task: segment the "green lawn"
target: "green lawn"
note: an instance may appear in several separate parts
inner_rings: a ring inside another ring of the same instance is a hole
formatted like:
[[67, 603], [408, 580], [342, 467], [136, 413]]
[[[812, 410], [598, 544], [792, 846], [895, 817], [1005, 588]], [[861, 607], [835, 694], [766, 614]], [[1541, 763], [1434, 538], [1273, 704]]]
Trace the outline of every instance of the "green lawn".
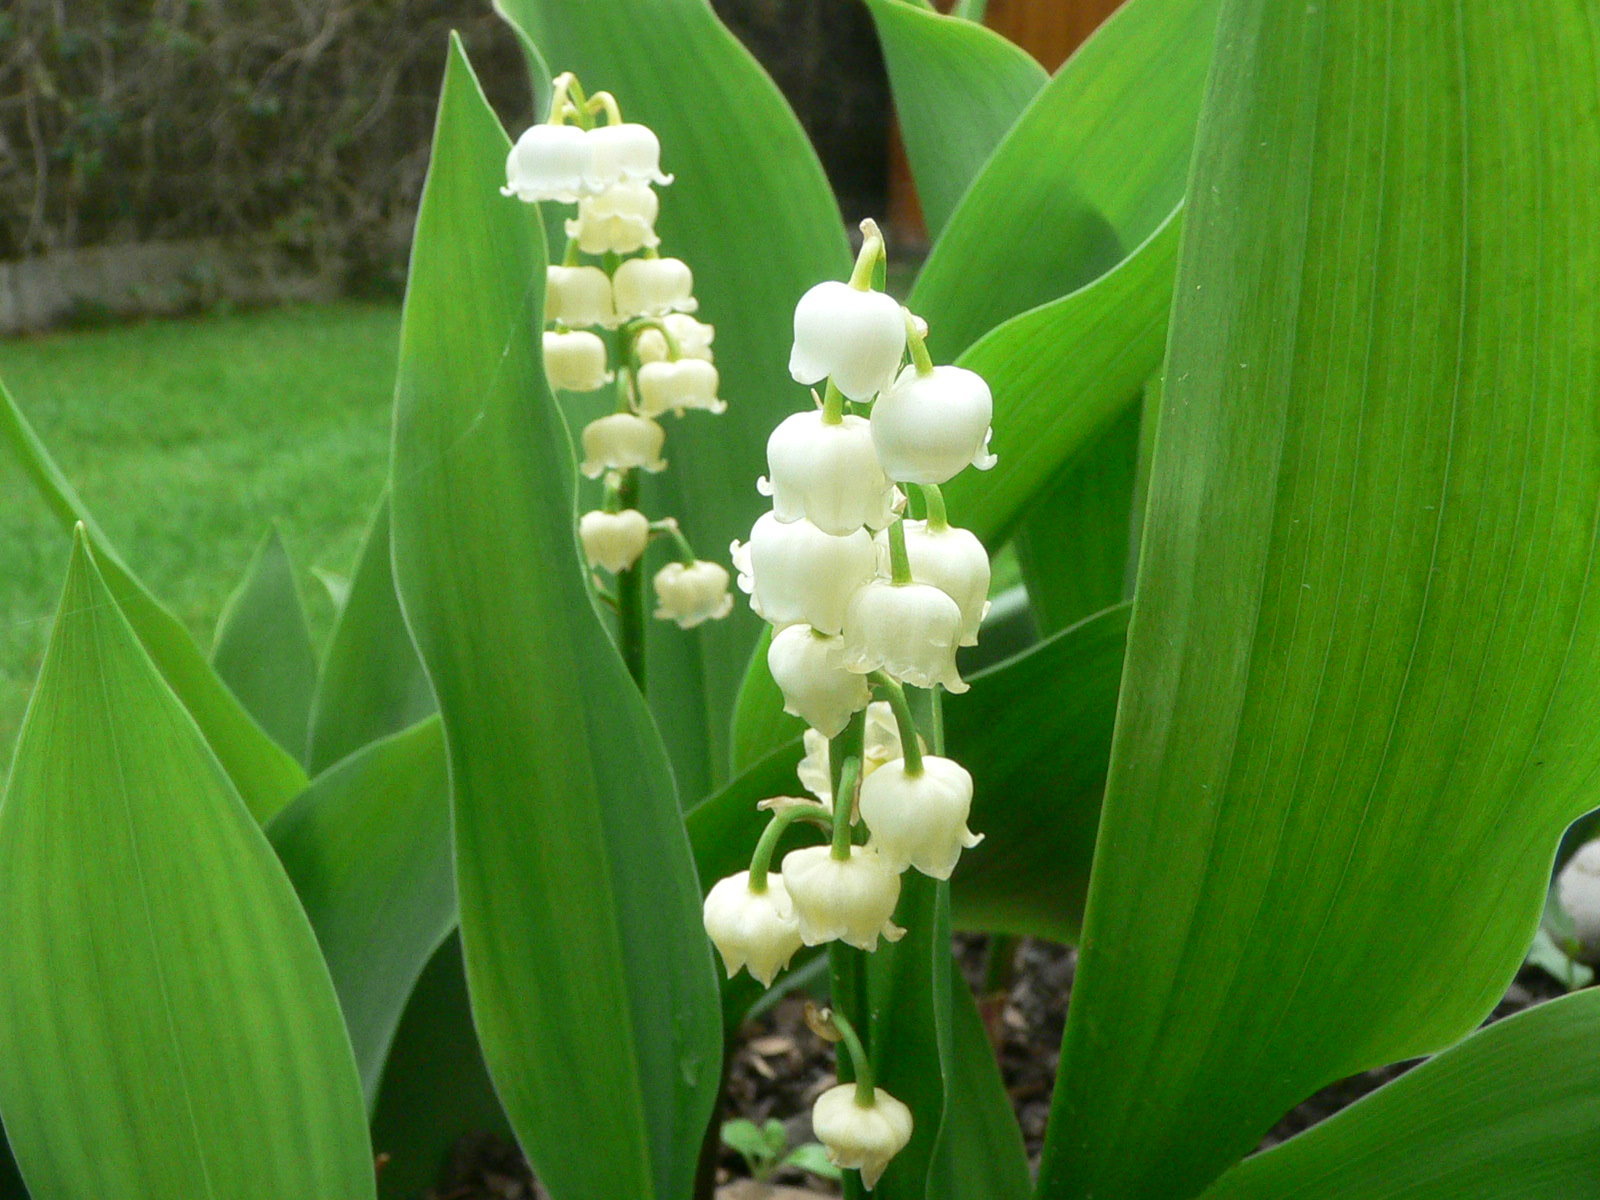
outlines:
[[[342, 303], [141, 324], [0, 342], [0, 375], [124, 557], [208, 649], [216, 616], [270, 524], [276, 522], [296, 562], [315, 633], [325, 637], [333, 606], [311, 568], [347, 574], [386, 472], [398, 308]], [[5, 768], [46, 640], [67, 558], [68, 541], [8, 455], [0, 453], [0, 756]]]

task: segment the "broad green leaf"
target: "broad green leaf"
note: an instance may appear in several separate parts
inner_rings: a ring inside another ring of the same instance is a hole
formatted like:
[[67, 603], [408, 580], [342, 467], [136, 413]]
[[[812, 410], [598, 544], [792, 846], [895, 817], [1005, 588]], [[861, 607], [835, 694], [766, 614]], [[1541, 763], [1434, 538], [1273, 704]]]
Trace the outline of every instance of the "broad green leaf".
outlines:
[[1033, 613], [1041, 629], [1047, 633], [1063, 629], [1086, 616], [1122, 602], [1131, 592], [1129, 573], [1133, 504], [1141, 428], [1140, 407], [1129, 405], [1106, 431], [1070, 457], [1043, 491], [1029, 499], [1015, 543]]
[[258, 821], [265, 821], [306, 785], [306, 774], [294, 757], [269, 737], [217, 675], [185, 627], [157, 601], [118, 556], [5, 387], [0, 382], [0, 442], [9, 450], [65, 530], [82, 523], [108, 587], [167, 683], [189, 711]]
[[543, 382], [540, 354], [544, 261], [538, 211], [499, 194], [508, 142], [454, 41], [412, 255], [397, 386], [392, 495], [394, 559], [402, 606], [439, 701], [450, 768], [462, 937], [477, 1027], [501, 1100], [544, 1185], [557, 1200], [687, 1195], [719, 1078], [720, 1016], [709, 947], [700, 928], [699, 895], [667, 758], [644, 704], [599, 620], [578, 555], [568, 434]]
[[[971, 690], [943, 705], [950, 754], [972, 771], [976, 783], [971, 828], [985, 834], [985, 841], [964, 856], [952, 880], [953, 919], [958, 928], [999, 931], [1069, 942], [1077, 938], [1097, 827], [1129, 609], [1122, 605], [1077, 624], [1002, 664], [971, 676]], [[690, 810], [687, 820], [703, 887], [746, 867], [768, 816], [754, 807], [764, 797], [801, 793], [794, 771], [803, 752], [797, 739], [775, 749], [729, 785]]]
[[[716, 325], [715, 353], [728, 412], [716, 417], [695, 413], [669, 424], [666, 453], [671, 469], [646, 481], [647, 515], [678, 516], [701, 558], [723, 561], [730, 541], [744, 538], [767, 504], [755, 490], [768, 434], [782, 417], [811, 403], [786, 372], [794, 305], [806, 288], [823, 279], [844, 277], [850, 268], [842, 223], [824, 174], [796, 118], [766, 75], [702, 0], [501, 0], [502, 11], [529, 33], [553, 72], [576, 70], [587, 89], [614, 92], [626, 118], [643, 121], [658, 133], [674, 184], [661, 190], [660, 253], [683, 259], [694, 271], [700, 318]], [[652, 708], [668, 744], [685, 798], [702, 796], [728, 778], [731, 709], [761, 624], [741, 603], [732, 616], [686, 634], [667, 622], [653, 622], [649, 640]]]
[[79, 532], [56, 625], [0, 809], [0, 904], [8, 931], [0, 944], [0, 1102], [12, 1148], [34, 1195], [41, 1197], [371, 1198], [375, 1191], [359, 1083], [334, 992], [309, 925], [272, 851], [189, 715], [169, 690], [113, 598]]
[[310, 769], [319, 772], [369, 744], [418, 723], [434, 710], [433, 697], [405, 624], [394, 588], [390, 548], [390, 509], [387, 494], [380, 503], [366, 533], [351, 580], [349, 596], [339, 613], [314, 696], [311, 715]]
[[322, 774], [269, 824], [268, 834], [310, 920], [338, 992], [369, 1106], [375, 1099], [389, 1045], [415, 981], [456, 920], [447, 774], [438, 718], [429, 718], [411, 729], [370, 744]]
[[1595, 1104], [1600, 1091], [1600, 1060], [1593, 1051], [1600, 1036], [1600, 993], [1590, 991], [1546, 1003], [1488, 1027], [1299, 1136], [1236, 1167], [1205, 1194], [1209, 1200], [1566, 1200], [1600, 1193], [1600, 1160], [1595, 1147]]
[[306, 615], [295, 580], [293, 564], [275, 527], [262, 541], [241, 583], [227, 601], [218, 622], [211, 659], [214, 669], [267, 734], [298, 758], [304, 757], [310, 708], [318, 667]]
[[939, 235], [964, 191], [1031, 99], [1045, 85], [1049, 74], [1026, 51], [978, 23], [944, 15], [902, 0], [866, 0], [881, 42], [893, 92], [895, 109], [930, 237]]
[[1201, 126], [1110, 779], [1041, 1187], [1042, 1197], [1182, 1197], [1201, 1191], [1292, 1105], [1331, 1080], [1451, 1043], [1476, 1025], [1509, 983], [1537, 924], [1553, 852], [1564, 826], [1592, 805], [1600, 752], [1600, 606], [1591, 588], [1600, 486], [1600, 191], [1600, 81], [1588, 4], [1559, 0], [1530, 22], [1517, 8], [1419, 0], [1404, 8], [1228, 0]]
[[960, 356], [959, 364], [984, 376], [995, 396], [993, 448], [1001, 463], [990, 471], [965, 470], [946, 486], [952, 515], [992, 546], [1006, 539], [1026, 513], [1028, 504], [1049, 486], [1066, 464], [1111, 430], [1123, 413], [1132, 407], [1143, 384], [1159, 363], [1165, 340], [1181, 221], [1175, 211], [1152, 237], [1113, 270], [1084, 287], [1004, 322]]
[[1027, 107], [962, 198], [918, 278], [908, 304], [930, 322], [929, 347], [937, 361], [950, 361], [1001, 321], [1083, 287], [1148, 238], [1182, 199], [1200, 96], [1211, 51], [1218, 0], [1129, 0], [1083, 45]]
[[934, 1176], [948, 1196], [989, 1200], [1028, 1200], [1032, 1187], [1024, 1142], [997, 1060], [970, 988], [958, 970], [950, 971], [952, 1044], [948, 1089], [956, 1101], [948, 1107], [935, 1154]]
[[511, 1128], [496, 1097], [474, 1030], [458, 935], [451, 934], [438, 949], [416, 983], [392, 1043], [372, 1121], [373, 1148], [382, 1162], [378, 1175], [379, 1200], [414, 1200], [437, 1185], [442, 1168], [460, 1140], [469, 1135], [512, 1138]]

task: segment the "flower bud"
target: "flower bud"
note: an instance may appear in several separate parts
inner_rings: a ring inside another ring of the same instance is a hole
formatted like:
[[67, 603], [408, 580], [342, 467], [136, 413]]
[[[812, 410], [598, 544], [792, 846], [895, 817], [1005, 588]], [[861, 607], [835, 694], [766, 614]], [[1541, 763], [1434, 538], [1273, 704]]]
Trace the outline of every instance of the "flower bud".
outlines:
[[1593, 963], [1600, 959], [1600, 839], [1585, 842], [1571, 857], [1557, 876], [1557, 896], [1560, 905], [1572, 922], [1574, 937], [1578, 944], [1582, 961]]
[[642, 183], [620, 183], [596, 195], [579, 199], [577, 218], [565, 221], [566, 236], [577, 240], [580, 250], [588, 254], [620, 253], [626, 254], [660, 244], [653, 225], [659, 213], [659, 200], [650, 186]]
[[675, 620], [682, 629], [692, 628], [706, 621], [724, 618], [731, 612], [733, 599], [729, 592], [730, 573], [718, 563], [697, 559], [691, 564], [672, 562], [663, 567], [654, 577], [654, 585], [660, 606], [654, 614], [657, 618]]
[[976, 373], [956, 366], [938, 366], [923, 376], [913, 366], [907, 367], [875, 403], [871, 416], [872, 435], [885, 472], [893, 481], [942, 485], [969, 464], [986, 471], [998, 461], [988, 450], [993, 403], [989, 385]]
[[876, 574], [876, 552], [870, 535], [863, 528], [843, 537], [830, 536], [808, 521], [780, 522], [769, 512], [755, 522], [748, 544], [732, 543], [732, 559], [740, 573], [738, 586], [751, 595], [751, 609], [777, 627], [802, 622], [825, 634], [838, 634], [844, 623], [846, 606], [854, 592]]
[[649, 538], [649, 521], [637, 510], [629, 509], [615, 514], [596, 510], [583, 514], [579, 523], [579, 535], [587, 560], [591, 566], [600, 566], [613, 573], [618, 573], [631, 567], [643, 553]]
[[527, 202], [555, 201], [570, 203], [586, 190], [585, 174], [592, 164], [593, 154], [587, 134], [576, 126], [540, 124], [531, 127], [520, 136], [509, 153], [507, 161], [507, 185], [501, 192]]
[[640, 316], [660, 317], [674, 311], [694, 312], [699, 304], [692, 296], [693, 276], [687, 265], [677, 258], [632, 258], [619, 265], [612, 279], [614, 299], [618, 314], [625, 319]]
[[875, 1087], [873, 1103], [867, 1107], [857, 1103], [857, 1084], [847, 1083], [828, 1089], [815, 1102], [812, 1115], [813, 1130], [831, 1162], [842, 1169], [860, 1169], [863, 1186], [870, 1191], [882, 1175], [889, 1161], [909, 1143], [913, 1129], [913, 1119], [909, 1108], [880, 1087]]
[[952, 693], [966, 692], [968, 685], [959, 678], [954, 657], [962, 626], [962, 614], [956, 602], [935, 586], [915, 583], [899, 586], [879, 579], [859, 588], [851, 597], [844, 617], [845, 665], [850, 670], [865, 673], [880, 669], [907, 683], [924, 688], [942, 684]]
[[607, 368], [607, 353], [605, 345], [597, 335], [582, 331], [557, 332], [548, 330], [543, 336], [543, 356], [546, 375], [551, 389], [585, 392], [596, 390], [615, 378]]
[[854, 713], [867, 705], [870, 699], [870, 688], [864, 676], [846, 671], [842, 664], [842, 644], [840, 639], [819, 634], [806, 624], [784, 626], [773, 635], [766, 657], [770, 673], [784, 695], [785, 711], [804, 720], [824, 737], [831, 738], [841, 733]]
[[[925, 521], [908, 520], [903, 523], [909, 565], [913, 581], [935, 586], [955, 600], [961, 611], [962, 619], [960, 646], [977, 645], [979, 628], [989, 609], [987, 598], [991, 579], [990, 561], [982, 543], [969, 531], [949, 526], [936, 530], [929, 528]], [[880, 571], [889, 574], [889, 550], [886, 539], [880, 538]]]
[[799, 924], [800, 935], [806, 945], [818, 945], [837, 939], [868, 952], [875, 949], [880, 935], [894, 943], [905, 933], [890, 921], [900, 895], [900, 876], [871, 847], [851, 846], [848, 860], [833, 859], [830, 845], [794, 849], [784, 858], [782, 871]]
[[792, 521], [804, 517], [828, 534], [843, 536], [864, 526], [881, 530], [892, 520], [896, 492], [879, 465], [868, 420], [848, 414], [837, 424], [825, 423], [819, 410], [791, 414], [774, 429], [766, 445], [770, 477], [758, 480], [758, 491], [773, 498], [773, 510], [779, 521]]
[[[676, 342], [679, 357], [701, 359], [708, 362], [713, 361], [712, 345], [715, 331], [714, 326], [682, 313], [669, 313], [660, 319]], [[641, 363], [666, 361], [672, 357], [668, 342], [660, 329], [644, 328], [635, 340], [635, 352]]]
[[621, 183], [642, 183], [671, 184], [673, 176], [662, 174], [659, 166], [660, 146], [658, 137], [649, 127], [635, 122], [594, 127], [587, 134], [590, 160], [584, 175], [589, 192], [602, 192]]
[[572, 327], [601, 326], [610, 327], [616, 324], [611, 280], [601, 269], [591, 266], [572, 267], [553, 265], [547, 268], [547, 283], [545, 315], [546, 322], [557, 322]]
[[827, 281], [810, 288], [798, 302], [794, 317], [794, 340], [790, 361], [791, 376], [799, 383], [810, 385], [829, 377], [847, 399], [862, 401], [891, 385], [906, 348], [906, 330], [900, 304], [885, 293], [860, 290], [840, 281]]
[[766, 891], [756, 892], [749, 888], [749, 870], [718, 880], [704, 901], [703, 919], [706, 932], [720, 953], [730, 979], [743, 967], [747, 967], [751, 975], [765, 986], [770, 986], [778, 971], [783, 970], [802, 943], [795, 914], [782, 876], [776, 872], [768, 872]]
[[719, 373], [709, 361], [696, 358], [684, 358], [679, 360], [645, 363], [637, 373], [639, 411], [644, 415], [653, 417], [670, 410], [681, 415], [686, 409], [701, 409], [714, 413], [726, 411], [726, 403], [717, 396]]
[[585, 427], [581, 436], [585, 457], [579, 469], [587, 478], [599, 478], [606, 470], [628, 470], [638, 467], [650, 472], [658, 472], [667, 465], [659, 456], [664, 443], [665, 432], [655, 421], [629, 413], [616, 413], [595, 420]]
[[972, 776], [952, 759], [926, 754], [922, 759], [922, 772], [915, 776], [907, 774], [903, 758], [885, 765], [863, 781], [859, 801], [861, 816], [871, 833], [871, 843], [890, 866], [903, 871], [908, 865], [935, 879], [948, 880], [963, 849], [975, 846], [983, 839], [966, 828], [973, 792]]
[[[873, 701], [866, 709], [861, 775], [862, 781], [886, 763], [902, 757], [903, 751], [898, 725], [894, 718], [891, 705], [885, 701]], [[825, 806], [831, 809], [831, 764], [828, 738], [815, 729], [807, 729], [803, 736], [804, 755], [797, 768], [799, 783]], [[919, 748], [925, 748], [925, 740], [919, 736]]]

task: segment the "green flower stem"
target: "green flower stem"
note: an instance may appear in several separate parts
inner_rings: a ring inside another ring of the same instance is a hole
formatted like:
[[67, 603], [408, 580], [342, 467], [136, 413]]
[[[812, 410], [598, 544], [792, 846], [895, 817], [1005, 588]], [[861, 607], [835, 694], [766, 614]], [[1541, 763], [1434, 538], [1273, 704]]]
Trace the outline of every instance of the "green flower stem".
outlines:
[[605, 478], [601, 510], [609, 514], [615, 514], [630, 506], [624, 503], [623, 495], [631, 472], [608, 472]]
[[591, 96], [585, 106], [586, 112], [597, 113], [603, 110], [607, 116], [608, 124], [614, 125], [623, 123], [619, 104], [613, 95], [607, 91], [600, 91]]
[[581, 261], [579, 244], [577, 239], [569, 237], [566, 242], [563, 254], [562, 265], [568, 267], [574, 267], [580, 265]]
[[832, 858], [845, 862], [851, 857], [852, 835], [851, 815], [853, 810], [855, 789], [860, 777], [861, 759], [855, 755], [846, 759], [840, 774], [839, 784], [833, 796]]
[[875, 1101], [874, 1092], [874, 1079], [871, 1062], [853, 1025], [841, 1010], [830, 1010], [830, 1021], [838, 1032], [852, 1064], [856, 1083], [856, 1104], [862, 1107], [872, 1107]]
[[932, 374], [934, 366], [922, 336], [909, 310], [904, 310], [908, 346], [912, 361], [919, 376], [926, 376]]
[[547, 124], [564, 124], [563, 108], [569, 101], [569, 93], [575, 89], [581, 93], [576, 77], [572, 72], [563, 72], [552, 81], [552, 92]]
[[[643, 555], [632, 565], [617, 576], [619, 627], [619, 648], [626, 667], [642, 694], [646, 690], [644, 572]], [[638, 501], [638, 472], [628, 471], [623, 476], [617, 492], [621, 508], [636, 508]]]
[[630, 348], [630, 360], [637, 364], [637, 338], [639, 333], [646, 329], [653, 329], [661, 334], [667, 346], [670, 360], [676, 361], [682, 357], [681, 344], [661, 320], [648, 317], [640, 317], [629, 321], [623, 328], [622, 333]]
[[692, 546], [687, 540], [675, 518], [670, 517], [650, 524], [651, 531], [657, 533], [667, 533], [673, 540], [675, 549], [682, 564], [689, 567], [698, 561]]
[[830, 425], [838, 425], [842, 423], [843, 415], [844, 397], [830, 377], [826, 384], [823, 398], [822, 417], [822, 423]]
[[775, 813], [760, 838], [753, 854], [749, 871], [749, 890], [756, 893], [766, 892], [770, 863], [778, 842], [785, 830], [798, 820], [807, 819], [812, 815], [812, 805], [797, 804]]
[[917, 487], [923, 499], [926, 513], [926, 523], [929, 531], [940, 532], [949, 529], [947, 513], [941, 490], [937, 484], [918, 484]]
[[923, 771], [922, 755], [918, 738], [918, 732], [908, 700], [901, 684], [882, 670], [869, 673], [869, 681], [884, 694], [894, 714], [902, 745], [902, 755], [907, 776], [920, 776]]
[[849, 280], [850, 286], [863, 291], [871, 290], [872, 282], [880, 260], [886, 261], [885, 244], [881, 232], [875, 222], [869, 218], [862, 221], [860, 227], [863, 237], [863, 243]]
[[891, 559], [891, 578], [894, 585], [904, 585], [914, 583], [909, 562], [902, 519], [896, 518], [887, 528]]

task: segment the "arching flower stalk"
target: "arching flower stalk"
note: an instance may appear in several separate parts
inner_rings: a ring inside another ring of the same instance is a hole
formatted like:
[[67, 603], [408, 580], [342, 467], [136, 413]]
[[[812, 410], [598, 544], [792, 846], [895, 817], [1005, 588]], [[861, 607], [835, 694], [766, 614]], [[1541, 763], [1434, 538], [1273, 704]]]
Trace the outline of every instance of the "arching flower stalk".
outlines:
[[675, 518], [648, 519], [639, 509], [639, 473], [664, 471], [666, 430], [656, 419], [701, 410], [715, 415], [725, 410], [711, 348], [714, 327], [687, 315], [699, 309], [688, 264], [661, 255], [655, 225], [661, 204], [655, 188], [673, 182], [660, 168], [660, 140], [647, 126], [623, 121], [617, 100], [604, 91], [587, 98], [576, 77], [568, 72], [555, 79], [549, 119], [523, 132], [508, 155], [505, 194], [530, 203], [576, 204], [576, 214], [563, 224], [568, 238], [562, 261], [547, 268], [543, 351], [547, 379], [552, 390], [582, 394], [612, 388], [616, 411], [588, 423], [581, 432], [583, 474], [604, 484], [600, 504], [579, 519], [578, 536], [588, 563], [617, 577], [614, 598], [595, 577], [598, 594], [617, 608], [622, 655], [637, 682], [644, 687], [644, 553], [651, 538], [666, 537], [674, 558], [655, 571], [656, 616], [687, 629], [726, 616], [732, 607], [727, 568], [698, 557]]
[[[944, 881], [982, 837], [967, 829], [974, 784], [966, 769], [942, 753], [938, 692], [967, 690], [954, 660], [958, 646], [975, 644], [986, 609], [991, 565], [977, 537], [951, 525], [939, 487], [969, 464], [987, 470], [992, 398], [982, 378], [962, 368], [933, 365], [925, 347], [926, 325], [871, 284], [884, 255], [881, 234], [869, 220], [851, 280], [822, 282], [802, 296], [795, 311], [791, 374], [799, 384], [825, 384], [813, 407], [783, 419], [767, 441], [768, 473], [756, 485], [774, 504], [731, 555], [753, 609], [774, 627], [766, 662], [788, 710], [809, 724], [801, 779], [820, 804], [779, 806], [750, 871], [720, 881], [706, 903], [706, 925], [731, 970], [745, 962], [765, 984], [801, 945], [829, 945], [836, 969], [835, 1006], [848, 1010], [853, 998], [837, 982], [858, 970], [853, 959], [905, 934], [893, 919], [908, 868]], [[832, 1159], [872, 1186], [911, 1137], [912, 1117], [905, 1105], [873, 1089], [842, 1084], [819, 1099], [813, 1122]], [[803, 814], [832, 832], [828, 842], [789, 851], [780, 874], [767, 872], [777, 831]], [[906, 687], [932, 690], [931, 725], [919, 731]], [[845, 1013], [835, 1025], [860, 1063], [864, 1055]], [[908, 490], [922, 516], [907, 520]]]

